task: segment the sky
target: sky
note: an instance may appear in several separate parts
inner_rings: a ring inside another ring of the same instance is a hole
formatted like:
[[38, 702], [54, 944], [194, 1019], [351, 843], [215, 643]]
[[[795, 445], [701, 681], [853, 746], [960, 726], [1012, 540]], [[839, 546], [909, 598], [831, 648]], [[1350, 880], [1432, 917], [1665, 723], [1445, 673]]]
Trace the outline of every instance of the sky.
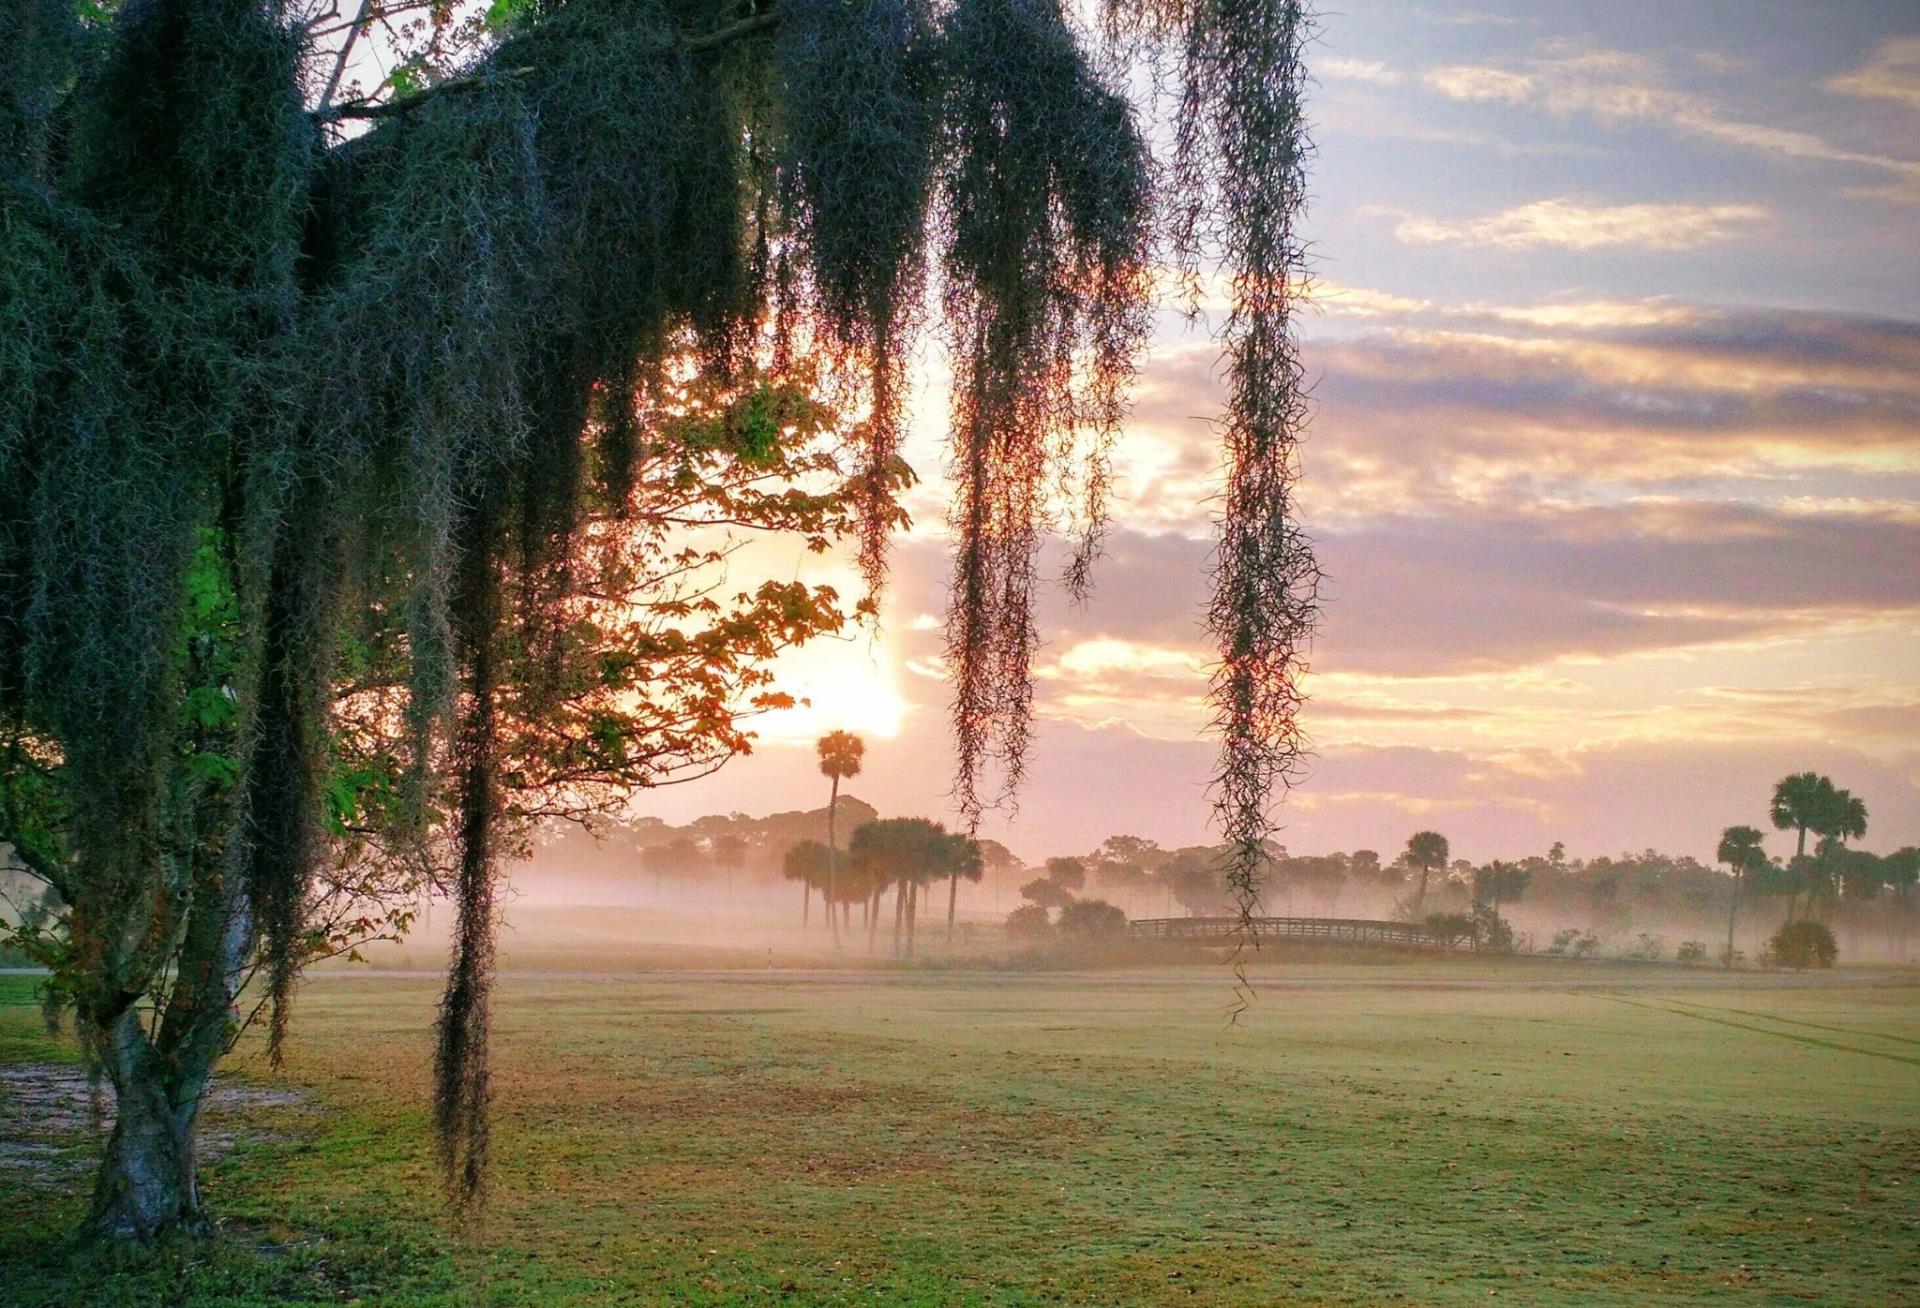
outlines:
[[[1518, 857], [1560, 841], [1578, 857], [1652, 847], [1709, 858], [1723, 826], [1764, 821], [1772, 781], [1814, 767], [1865, 798], [1875, 850], [1920, 842], [1920, 10], [1910, 3], [1780, 2], [1421, 4], [1346, 0], [1324, 7], [1312, 59], [1314, 303], [1301, 324], [1316, 406], [1304, 460], [1303, 509], [1329, 580], [1305, 716], [1316, 759], [1279, 814], [1289, 850], [1398, 849], [1414, 829], [1441, 829], [1460, 858]], [[1189, 844], [1208, 837], [1205, 600], [1220, 399], [1214, 341], [1169, 319], [1157, 335], [1119, 451], [1115, 535], [1089, 604], [1043, 603], [1037, 740], [1019, 810], [984, 828], [1029, 859], [1090, 849], [1111, 833]], [[707, 781], [641, 795], [635, 810], [669, 819], [824, 804], [811, 739], [840, 726], [867, 738], [868, 768], [848, 789], [887, 812], [951, 817], [946, 681], [938, 657], [946, 561], [940, 364], [924, 360], [909, 456], [927, 479], [912, 505], [917, 527], [899, 543], [881, 634], [817, 645], [782, 664], [782, 684], [811, 705], [766, 721], [758, 750]]]

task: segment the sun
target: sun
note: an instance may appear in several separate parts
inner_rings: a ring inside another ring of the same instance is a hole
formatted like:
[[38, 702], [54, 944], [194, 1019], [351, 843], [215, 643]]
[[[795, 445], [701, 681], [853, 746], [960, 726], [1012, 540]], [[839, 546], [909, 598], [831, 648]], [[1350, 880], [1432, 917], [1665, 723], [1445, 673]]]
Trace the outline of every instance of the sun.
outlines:
[[773, 711], [750, 724], [763, 743], [808, 743], [830, 730], [846, 730], [869, 738], [892, 739], [900, 733], [909, 705], [898, 683], [898, 658], [885, 634], [874, 640], [860, 633], [843, 640], [821, 640], [781, 655], [774, 665], [774, 687], [803, 701], [792, 708]]

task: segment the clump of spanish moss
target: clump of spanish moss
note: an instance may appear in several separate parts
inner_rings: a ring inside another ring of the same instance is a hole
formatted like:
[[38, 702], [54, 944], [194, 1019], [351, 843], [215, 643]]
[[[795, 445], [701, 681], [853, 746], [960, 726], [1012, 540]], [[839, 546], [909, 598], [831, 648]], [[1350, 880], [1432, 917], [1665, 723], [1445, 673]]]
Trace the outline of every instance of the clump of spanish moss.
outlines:
[[1310, 143], [1304, 105], [1307, 77], [1303, 51], [1313, 29], [1309, 6], [1300, 0], [1142, 0], [1106, 0], [1107, 21], [1127, 51], [1145, 52], [1163, 89], [1171, 81], [1175, 147], [1164, 167], [1163, 241], [1171, 264], [1187, 285], [1190, 313], [1203, 275], [1217, 270], [1231, 289], [1231, 306], [1221, 334], [1228, 386], [1227, 406], [1219, 424], [1224, 446], [1223, 482], [1207, 624], [1219, 654], [1209, 695], [1221, 753], [1214, 777], [1214, 822], [1223, 842], [1226, 877], [1250, 932], [1278, 802], [1303, 773], [1309, 750], [1299, 720], [1310, 645], [1318, 620], [1320, 571], [1294, 505], [1301, 435], [1309, 413], [1293, 311], [1308, 282], [1306, 248], [1297, 224], [1304, 207]]
[[847, 352], [869, 381], [870, 410], [860, 482], [863, 510], [859, 565], [871, 591], [883, 581], [905, 389], [905, 347], [923, 292], [926, 211], [931, 183], [940, 71], [932, 7], [924, 0], [880, 0], [851, 8], [840, 0], [794, 0], [782, 7], [781, 52], [788, 90], [784, 111], [793, 188], [794, 242], [804, 251], [817, 301], [817, 318], [829, 343]]
[[947, 24], [945, 54], [947, 89], [942, 183], [946, 328], [955, 365], [952, 399], [957, 554], [949, 599], [947, 649], [955, 684], [952, 718], [959, 758], [956, 798], [970, 830], [991, 798], [982, 792], [983, 769], [998, 764], [1009, 795], [1020, 782], [1028, 745], [1032, 656], [1038, 640], [1032, 612], [1037, 550], [1048, 526], [1049, 471], [1070, 466], [1077, 439], [1092, 440], [1084, 532], [1069, 581], [1082, 589], [1104, 518], [1106, 447], [1116, 433], [1148, 312], [1148, 159], [1128, 104], [1100, 83], [1053, 0], [963, 0]]
[[1272, 805], [1302, 758], [1295, 719], [1316, 574], [1292, 513], [1302, 387], [1289, 314], [1301, 266], [1303, 12], [1289, 0], [1110, 0], [1111, 55], [1150, 46], [1178, 70], [1174, 158], [1154, 161], [1121, 73], [1059, 0], [548, 0], [477, 36], [463, 59], [433, 10], [433, 85], [341, 101], [314, 33], [276, 0], [130, 0], [96, 13], [56, 0], [23, 0], [0, 11], [0, 748], [0, 835], [71, 906], [57, 974], [123, 1105], [93, 1219], [102, 1231], [142, 1235], [198, 1220], [190, 1160], [137, 1160], [139, 1112], [198, 1104], [245, 977], [263, 968], [277, 1059], [300, 965], [339, 943], [323, 905], [378, 898], [382, 865], [400, 886], [442, 885], [458, 898], [458, 929], [438, 1030], [435, 1121], [452, 1193], [475, 1200], [487, 1173], [488, 1021], [498, 867], [534, 822], [610, 810], [638, 787], [713, 767], [747, 746], [746, 716], [778, 704], [766, 662], [847, 618], [831, 589], [777, 583], [723, 597], [704, 582], [732, 548], [688, 544], [703, 529], [788, 532], [819, 550], [849, 536], [873, 591], [911, 473], [900, 460], [908, 358], [934, 288], [952, 369], [953, 570], [948, 637], [962, 819], [1012, 796], [1027, 759], [1038, 547], [1056, 530], [1074, 538], [1065, 585], [1084, 595], [1107, 517], [1108, 457], [1146, 336], [1156, 258], [1221, 260], [1231, 280], [1226, 476], [1211, 622], [1223, 654], [1213, 693], [1223, 744], [1217, 809], [1248, 904]]

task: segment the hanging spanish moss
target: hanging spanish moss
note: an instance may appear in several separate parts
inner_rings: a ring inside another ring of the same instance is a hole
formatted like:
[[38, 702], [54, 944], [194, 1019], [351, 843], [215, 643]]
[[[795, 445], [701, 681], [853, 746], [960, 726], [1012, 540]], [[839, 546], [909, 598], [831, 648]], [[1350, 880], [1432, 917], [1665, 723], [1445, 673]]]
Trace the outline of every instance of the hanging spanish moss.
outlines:
[[859, 484], [862, 520], [858, 563], [870, 591], [877, 593], [884, 578], [888, 537], [893, 527], [905, 385], [905, 347], [923, 293], [925, 222], [931, 179], [939, 69], [932, 8], [925, 0], [878, 0], [851, 8], [841, 0], [789, 0], [781, 9], [781, 52], [787, 84], [788, 150], [796, 187], [794, 240], [805, 250], [817, 303], [817, 320], [829, 344], [845, 352], [868, 384], [870, 405]]
[[[869, 591], [878, 591], [909, 471], [900, 458], [911, 351], [933, 298], [952, 367], [953, 570], [947, 639], [963, 821], [1014, 795], [1028, 754], [1040, 547], [1055, 532], [1072, 538], [1064, 585], [1084, 595], [1107, 521], [1108, 455], [1147, 334], [1158, 239], [1190, 272], [1217, 256], [1233, 282], [1224, 500], [1211, 625], [1221, 645], [1219, 819], [1248, 905], [1275, 797], [1296, 775], [1300, 661], [1313, 624], [1314, 563], [1292, 517], [1302, 390], [1289, 312], [1300, 263], [1302, 8], [1285, 0], [1112, 0], [1116, 28], [1180, 53], [1175, 158], [1157, 168], [1122, 82], [1061, 0], [550, 0], [519, 8], [416, 94], [318, 103], [312, 33], [275, 0], [130, 0], [99, 12], [54, 0], [0, 7], [0, 722], [12, 761], [0, 775], [0, 832], [72, 905], [63, 984], [118, 1084], [168, 1078], [155, 1102], [197, 1103], [240, 984], [263, 967], [274, 1058], [286, 1048], [290, 997], [329, 895], [384, 858], [404, 885], [449, 884], [459, 924], [438, 1030], [435, 1124], [453, 1195], [478, 1198], [487, 1172], [487, 1031], [497, 868], [536, 821], [614, 810], [636, 788], [711, 769], [749, 745], [746, 717], [779, 704], [766, 662], [848, 618], [833, 591], [787, 582], [718, 598], [704, 582], [728, 554], [686, 543], [701, 528], [787, 533], [822, 551], [851, 538]], [[194, 1217], [193, 1185], [141, 1189], [162, 1169], [109, 1159], [95, 1220], [142, 1235]], [[150, 1033], [133, 1015], [142, 1003], [166, 1014]]]
[[[1055, 0], [962, 0], [947, 23], [943, 191], [945, 315], [953, 361], [954, 524], [959, 538], [949, 598], [947, 652], [954, 682], [952, 719], [958, 756], [956, 801], [970, 831], [988, 805], [1011, 798], [1022, 778], [1030, 733], [1031, 663], [1038, 639], [1032, 612], [1038, 549], [1048, 527], [1049, 469], [1070, 465], [1077, 439], [1091, 434], [1095, 449], [1085, 532], [1068, 580], [1083, 587], [1104, 516], [1105, 446], [1114, 433], [1148, 321], [1149, 162], [1128, 103], [1099, 83]], [[984, 789], [989, 767], [1002, 774], [998, 795]]]
[[1197, 0], [1189, 17], [1175, 170], [1189, 206], [1176, 215], [1175, 245], [1190, 268], [1211, 248], [1232, 286], [1232, 307], [1224, 331], [1230, 397], [1222, 426], [1227, 453], [1208, 625], [1221, 656], [1209, 692], [1221, 753], [1214, 780], [1215, 825], [1226, 847], [1226, 877], [1247, 923], [1254, 917], [1274, 826], [1273, 806], [1300, 776], [1308, 750], [1299, 722], [1307, 655], [1318, 617], [1319, 568], [1297, 518], [1298, 440], [1307, 416], [1299, 347], [1293, 328], [1293, 301], [1306, 280], [1305, 253], [1296, 222], [1305, 198], [1307, 142], [1302, 103], [1306, 76], [1301, 53], [1310, 28], [1304, 4]]

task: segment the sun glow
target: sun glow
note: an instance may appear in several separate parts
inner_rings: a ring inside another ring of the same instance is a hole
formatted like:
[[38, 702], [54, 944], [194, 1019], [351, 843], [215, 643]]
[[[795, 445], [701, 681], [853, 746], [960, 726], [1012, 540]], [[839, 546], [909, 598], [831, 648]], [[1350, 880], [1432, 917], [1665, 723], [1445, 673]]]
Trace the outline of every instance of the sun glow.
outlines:
[[862, 736], [891, 739], [900, 733], [909, 704], [898, 686], [898, 655], [885, 633], [875, 640], [858, 631], [846, 639], [822, 640], [782, 655], [775, 666], [775, 688], [801, 701], [791, 708], [772, 711], [752, 722], [751, 728], [762, 743], [808, 743], [830, 730], [846, 730]]

